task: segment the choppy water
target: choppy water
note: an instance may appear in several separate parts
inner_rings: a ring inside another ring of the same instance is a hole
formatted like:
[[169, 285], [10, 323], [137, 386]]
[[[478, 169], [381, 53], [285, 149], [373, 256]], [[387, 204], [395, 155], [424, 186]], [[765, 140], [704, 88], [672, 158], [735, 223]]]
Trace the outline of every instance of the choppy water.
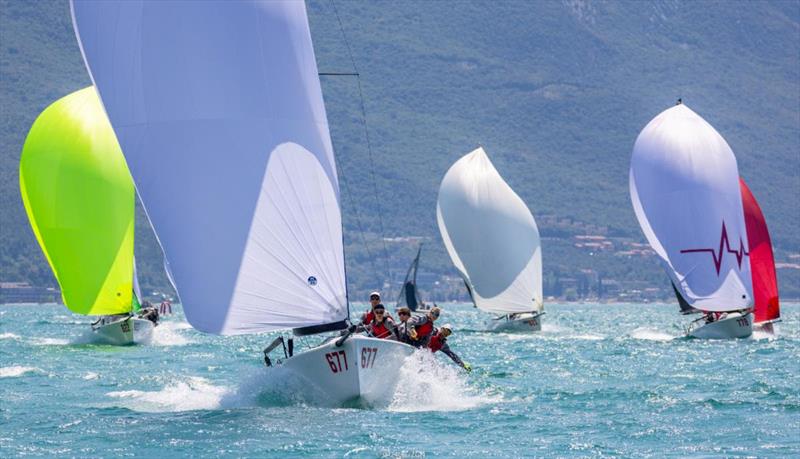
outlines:
[[486, 316], [467, 306], [446, 306], [443, 319], [455, 326], [450, 346], [477, 369], [467, 376], [439, 354], [435, 363], [416, 360], [403, 369], [400, 392], [381, 409], [326, 408], [309, 396], [308, 389], [285, 373], [265, 370], [259, 352], [272, 336], [220, 337], [200, 334], [189, 327], [180, 314], [166, 319], [149, 345], [122, 348], [87, 344], [84, 335], [88, 321], [57, 306], [0, 306], [0, 457], [28, 456], [255, 457], [430, 457], [611, 456], [700, 457], [733, 456], [787, 457], [800, 455], [800, 306], [784, 306], [784, 320], [776, 337], [765, 335], [739, 341], [703, 341], [680, 338], [682, 319], [671, 306], [549, 305], [542, 334], [501, 334], [484, 332]]

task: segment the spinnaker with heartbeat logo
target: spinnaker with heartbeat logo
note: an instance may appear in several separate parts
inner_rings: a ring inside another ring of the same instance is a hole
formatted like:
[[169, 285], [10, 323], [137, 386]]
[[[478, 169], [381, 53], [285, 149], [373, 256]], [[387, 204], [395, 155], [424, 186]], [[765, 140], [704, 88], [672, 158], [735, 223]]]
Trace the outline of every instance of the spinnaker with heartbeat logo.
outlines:
[[704, 119], [679, 101], [677, 105], [662, 112], [646, 125], [637, 138], [633, 149], [629, 178], [630, 191], [633, 207], [642, 230], [650, 245], [660, 259], [670, 279], [683, 314], [702, 314], [699, 318], [690, 323], [686, 331], [690, 337], [716, 339], [749, 337], [752, 333], [754, 296], [751, 273], [750, 249], [737, 164], [733, 151], [721, 135]]

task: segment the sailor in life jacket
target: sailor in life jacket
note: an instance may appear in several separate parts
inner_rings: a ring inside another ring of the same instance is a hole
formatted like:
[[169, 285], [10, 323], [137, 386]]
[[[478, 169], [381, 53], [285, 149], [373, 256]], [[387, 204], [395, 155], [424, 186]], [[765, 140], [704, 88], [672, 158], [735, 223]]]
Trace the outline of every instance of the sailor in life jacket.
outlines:
[[471, 372], [472, 368], [470, 364], [463, 361], [459, 358], [459, 356], [452, 351], [447, 343], [447, 339], [452, 333], [452, 327], [448, 324], [441, 326], [438, 330], [430, 339], [428, 345], [429, 350], [433, 353], [441, 351], [449, 357], [450, 357], [452, 361], [463, 368], [468, 372]]
[[411, 344], [412, 340], [417, 336], [411, 321], [411, 310], [407, 307], [400, 307], [397, 311], [399, 321], [396, 325], [395, 334], [398, 341], [408, 344]]
[[[361, 316], [361, 323], [359, 324], [366, 326], [370, 324], [375, 317], [374, 310], [380, 303], [382, 307], [383, 306], [381, 303], [381, 296], [379, 292], [375, 291], [370, 293], [369, 298], [371, 308]], [[391, 314], [386, 314], [387, 317], [391, 318]]]
[[393, 319], [386, 314], [384, 305], [379, 303], [372, 310], [374, 316], [371, 322], [365, 325], [361, 325], [356, 328], [356, 331], [365, 331], [375, 338], [396, 340], [396, 326]]
[[434, 322], [439, 318], [441, 311], [439, 307], [432, 307], [425, 315], [415, 317], [410, 320], [411, 326], [414, 330], [416, 337], [412, 337], [409, 344], [416, 347], [426, 347], [434, 331]]

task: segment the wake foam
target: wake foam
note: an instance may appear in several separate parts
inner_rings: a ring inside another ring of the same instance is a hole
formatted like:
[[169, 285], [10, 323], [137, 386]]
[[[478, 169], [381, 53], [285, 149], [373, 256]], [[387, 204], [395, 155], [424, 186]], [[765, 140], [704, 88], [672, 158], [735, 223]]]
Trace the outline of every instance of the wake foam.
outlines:
[[461, 368], [439, 361], [440, 358], [448, 359], [445, 355], [438, 356], [426, 351], [418, 351], [406, 359], [400, 370], [397, 387], [394, 396], [387, 408], [389, 411], [404, 412], [437, 411], [458, 411], [472, 409], [483, 405], [501, 402], [501, 397], [481, 392], [472, 388], [468, 384], [468, 375]]
[[678, 337], [662, 331], [644, 327], [639, 327], [631, 332], [630, 336], [635, 339], [655, 341], [670, 341]]
[[181, 346], [194, 343], [177, 331], [192, 328], [189, 324], [185, 322], [164, 321], [159, 323], [160, 324], [153, 329], [152, 337], [150, 339], [149, 344], [156, 346]]
[[111, 405], [141, 412], [167, 412], [201, 410], [212, 410], [221, 408], [223, 398], [230, 390], [226, 388], [214, 385], [204, 378], [198, 377], [189, 377], [183, 380], [171, 383], [160, 390], [153, 391], [131, 390], [110, 392], [105, 395], [118, 400]]
[[40, 369], [35, 367], [19, 366], [12, 366], [8, 367], [0, 367], [0, 378], [8, 378], [19, 377], [24, 375], [28, 373], [44, 373], [44, 371]]
[[0, 340], [17, 340], [21, 337], [20, 336], [13, 333], [4, 333], [0, 334]]

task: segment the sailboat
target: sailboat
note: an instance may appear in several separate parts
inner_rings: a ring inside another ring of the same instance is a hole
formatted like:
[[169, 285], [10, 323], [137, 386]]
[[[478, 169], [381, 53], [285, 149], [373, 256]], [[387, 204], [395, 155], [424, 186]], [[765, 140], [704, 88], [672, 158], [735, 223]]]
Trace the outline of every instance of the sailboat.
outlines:
[[399, 293], [396, 305], [396, 309], [403, 307], [407, 307], [413, 312], [429, 310], [429, 306], [422, 301], [420, 297], [416, 282], [417, 272], [422, 248], [422, 244], [419, 245], [417, 253], [408, 270]]
[[440, 187], [437, 204], [437, 221], [442, 238], [453, 263], [463, 278], [475, 306], [484, 311], [495, 315], [492, 328], [498, 330], [517, 330], [540, 331], [543, 313], [542, 280], [542, 262], [539, 232], [532, 214], [524, 202], [502, 178], [483, 149], [479, 147], [456, 161], [445, 174]]
[[780, 308], [775, 264], [771, 241], [765, 218], [757, 201], [744, 180], [740, 177], [740, 184], [748, 241], [754, 301], [754, 329], [774, 333], [773, 323], [780, 321]]
[[79, 314], [101, 316], [92, 326], [94, 341], [116, 345], [125, 345], [149, 339], [156, 322], [133, 315], [140, 308], [134, 256], [135, 193], [130, 174], [116, 138], [93, 87], [89, 87], [63, 97], [46, 108], [34, 122], [23, 146], [19, 171], [21, 195], [31, 226], [61, 288], [63, 303], [72, 311]]
[[[331, 333], [322, 343], [297, 352], [293, 337], [277, 339], [264, 351], [265, 363], [291, 369], [333, 403], [378, 403], [393, 393], [401, 363], [414, 349], [400, 342], [336, 333], [350, 328], [338, 178], [305, 5], [303, 1], [247, 2], [98, 2], [72, 1], [73, 22], [86, 64], [119, 139], [145, 209], [164, 252], [170, 275], [190, 325], [202, 332], [225, 335], [250, 334], [292, 329], [295, 337]], [[268, 354], [282, 344], [283, 358], [273, 361]]]
[[742, 338], [752, 335], [753, 316], [751, 309], [753, 303], [749, 245], [736, 159], [731, 149], [719, 133], [699, 115], [679, 101], [677, 105], [662, 112], [647, 124], [638, 136], [633, 149], [629, 177], [630, 193], [635, 213], [645, 236], [660, 260], [671, 281], [683, 314], [703, 313], [701, 317], [691, 323], [687, 329], [687, 335], [696, 338]]

